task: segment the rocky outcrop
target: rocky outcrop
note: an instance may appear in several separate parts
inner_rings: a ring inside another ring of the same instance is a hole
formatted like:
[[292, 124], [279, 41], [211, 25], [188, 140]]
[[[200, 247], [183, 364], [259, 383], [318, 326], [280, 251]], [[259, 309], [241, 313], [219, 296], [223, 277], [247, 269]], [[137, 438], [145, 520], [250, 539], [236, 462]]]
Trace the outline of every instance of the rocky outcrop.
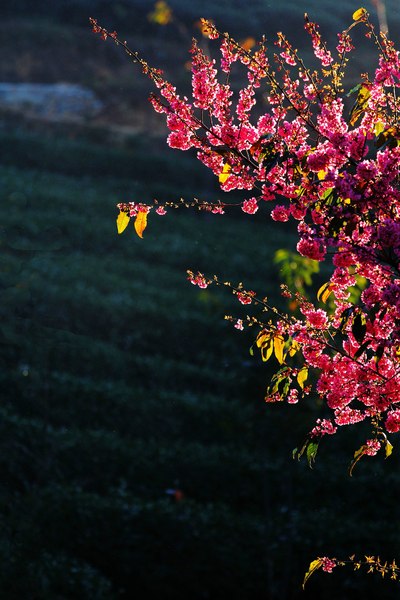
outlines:
[[92, 118], [102, 110], [103, 104], [92, 91], [80, 85], [65, 83], [49, 84], [27, 83], [0, 83], [0, 110], [22, 113], [26, 116], [36, 117], [41, 119], [57, 121], [64, 120], [76, 120]]

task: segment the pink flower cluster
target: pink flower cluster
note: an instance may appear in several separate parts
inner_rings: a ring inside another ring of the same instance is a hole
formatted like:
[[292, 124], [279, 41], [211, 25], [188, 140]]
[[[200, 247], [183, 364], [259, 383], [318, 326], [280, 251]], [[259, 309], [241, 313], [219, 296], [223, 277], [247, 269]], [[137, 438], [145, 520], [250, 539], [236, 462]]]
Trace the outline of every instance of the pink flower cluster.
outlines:
[[[264, 208], [264, 202], [280, 199], [271, 212], [273, 221], [284, 222], [294, 219], [298, 234], [297, 250], [302, 256], [320, 262], [333, 255], [333, 270], [326, 293], [321, 293], [319, 299], [326, 303], [329, 296], [330, 308], [326, 310], [308, 304], [298, 298], [301, 316], [289, 318], [275, 311], [273, 315], [276, 330], [284, 341], [284, 347], [275, 347], [275, 353], [292, 373], [270, 396], [282, 399], [283, 393], [292, 403], [311, 387], [331, 411], [331, 418], [318, 421], [312, 432], [313, 436], [333, 434], [338, 426], [354, 424], [369, 419], [392, 434], [400, 430], [400, 105], [398, 100], [400, 84], [400, 55], [386, 35], [377, 36], [365, 10], [361, 18], [340, 35], [335, 51], [328, 50], [316, 24], [306, 19], [305, 27], [311, 38], [313, 51], [321, 66], [320, 70], [308, 69], [284, 35], [278, 34], [278, 52], [270, 53], [263, 40], [254, 52], [245, 49], [227, 34], [220, 34], [212, 23], [206, 23], [210, 39], [217, 40], [221, 55], [220, 61], [208, 57], [194, 41], [192, 48], [192, 98], [181, 97], [173, 86], [115, 37], [93, 22], [96, 32], [122, 45], [153, 81], [158, 91], [151, 99], [154, 109], [165, 116], [169, 131], [168, 142], [171, 147], [186, 150], [194, 148], [198, 159], [216, 175], [223, 191], [248, 190], [255, 194], [241, 203], [242, 212], [252, 215]], [[349, 91], [342, 73], [349, 53], [355, 51], [349, 31], [358, 26], [367, 28], [367, 37], [375, 39], [379, 54], [376, 71], [364, 77], [354, 96], [354, 105], [350, 112], [345, 108]], [[305, 366], [313, 371], [312, 383], [306, 385], [294, 366], [290, 368], [291, 348], [302, 355]], [[234, 93], [229, 81], [234, 62], [236, 69], [242, 69], [248, 80]], [[235, 291], [241, 304], [256, 304], [253, 292]], [[189, 280], [203, 289], [212, 283], [202, 275], [191, 273]], [[350, 298], [359, 279], [364, 278], [364, 288], [356, 304]], [[130, 216], [135, 215], [142, 205], [128, 206]], [[268, 104], [260, 103], [262, 114], [253, 110], [258, 101], [266, 99]], [[211, 212], [221, 212], [226, 203], [218, 203]], [[238, 320], [235, 327], [242, 328], [242, 321]], [[161, 205], [155, 211], [165, 214]], [[372, 453], [377, 449], [366, 444]]]
[[243, 291], [245, 290], [236, 292], [237, 297], [240, 303], [244, 305], [246, 305], [251, 304], [255, 295], [255, 291]]
[[[295, 339], [307, 366], [316, 373], [314, 389], [332, 411], [332, 418], [319, 421], [311, 432], [315, 436], [335, 433], [337, 426], [355, 424], [367, 418], [387, 417], [382, 423], [390, 433], [400, 430], [400, 361], [400, 188], [398, 175], [400, 164], [400, 127], [396, 126], [399, 109], [395, 90], [400, 86], [400, 55], [385, 37], [381, 43], [382, 52], [375, 75], [362, 85], [350, 117], [345, 110], [344, 89], [340, 74], [334, 68], [335, 59], [323, 40], [317, 26], [307, 19], [305, 27], [311, 37], [313, 50], [322, 67], [320, 74], [308, 70], [298, 59], [297, 52], [282, 34], [277, 37], [280, 54], [272, 56], [278, 66], [272, 66], [264, 43], [253, 53], [244, 49], [226, 34], [220, 35], [210, 23], [210, 37], [220, 39], [222, 78], [218, 74], [217, 62], [206, 56], [195, 42], [192, 48], [192, 101], [180, 98], [170, 83], [155, 81], [162, 97], [155, 102], [157, 110], [165, 113], [170, 130], [169, 145], [185, 150], [195, 146], [199, 159], [219, 177], [222, 190], [260, 190], [261, 194], [242, 201], [242, 212], [252, 215], [262, 207], [262, 201], [270, 201], [278, 197], [285, 200], [271, 210], [273, 221], [285, 222], [292, 218], [296, 219], [299, 238], [296, 248], [301, 255], [319, 262], [325, 260], [328, 251], [334, 254], [330, 291], [335, 307], [330, 317], [325, 310], [305, 305], [301, 307], [302, 319], [277, 322], [285, 339]], [[249, 82], [235, 96], [226, 79], [234, 63], [242, 64]], [[252, 114], [261, 82], [270, 89], [264, 114], [253, 119]], [[356, 276], [364, 277], [367, 283], [357, 311], [349, 302], [350, 290], [356, 283]], [[336, 51], [340, 63], [354, 47], [348, 30], [340, 34]], [[299, 391], [293, 384], [295, 376], [285, 394], [289, 402], [298, 402]], [[251, 304], [252, 294], [240, 292], [236, 294], [241, 304]], [[206, 280], [196, 275], [191, 282], [205, 288]], [[373, 37], [372, 26], [367, 18], [360, 21]], [[331, 69], [331, 82], [327, 83], [327, 69]], [[280, 399], [280, 392], [271, 395]]]
[[250, 198], [252, 199], [245, 200], [242, 205], [242, 209], [244, 213], [250, 214], [254, 214], [257, 212], [258, 208], [258, 203], [256, 199], [257, 198]]
[[200, 273], [194, 274], [193, 272], [189, 271], [188, 272], [188, 278], [189, 280], [192, 284], [197, 286], [202, 289], [206, 289], [210, 283], [211, 282], [207, 280], [204, 275]]

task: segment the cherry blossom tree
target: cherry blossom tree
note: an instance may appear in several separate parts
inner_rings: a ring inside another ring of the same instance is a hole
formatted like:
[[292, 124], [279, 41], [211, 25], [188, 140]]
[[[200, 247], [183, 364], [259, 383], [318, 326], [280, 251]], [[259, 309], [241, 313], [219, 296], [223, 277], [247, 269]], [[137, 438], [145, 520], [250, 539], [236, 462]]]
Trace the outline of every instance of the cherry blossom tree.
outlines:
[[[122, 48], [153, 82], [157, 91], [149, 98], [155, 110], [167, 119], [169, 147], [184, 150], [194, 149], [198, 158], [218, 179], [222, 192], [242, 191], [241, 210], [254, 215], [262, 205], [271, 205], [271, 218], [278, 222], [294, 221], [297, 226], [299, 255], [315, 261], [332, 261], [332, 275], [318, 291], [314, 302], [282, 285], [282, 296], [296, 300], [298, 315], [284, 313], [261, 294], [210, 275], [188, 271], [189, 282], [202, 288], [213, 285], [228, 287], [241, 304], [260, 308], [258, 316], [250, 315], [243, 319], [227, 317], [239, 331], [248, 325], [258, 329], [252, 352], [259, 352], [264, 362], [274, 356], [279, 366], [266, 391], [266, 401], [296, 403], [312, 393], [321, 399], [331, 415], [318, 421], [294, 453], [296, 459], [304, 455], [312, 465], [322, 436], [333, 435], [339, 427], [369, 421], [371, 436], [355, 451], [349, 474], [362, 456], [374, 456], [382, 449], [387, 458], [393, 450], [387, 435], [400, 431], [400, 138], [399, 117], [400, 57], [392, 42], [384, 32], [376, 33], [367, 11], [363, 7], [354, 12], [352, 24], [338, 35], [336, 48], [328, 49], [316, 24], [305, 17], [305, 28], [309, 35], [318, 67], [310, 68], [282, 32], [278, 34], [272, 51], [263, 38], [254, 50], [242, 46], [228, 34], [220, 32], [212, 22], [202, 20], [208, 38], [219, 45], [219, 59], [208, 57], [195, 40], [192, 46], [192, 98], [182, 97], [170, 82], [118, 37], [91, 20], [94, 31]], [[221, 215], [234, 205], [228, 202], [194, 201], [120, 203], [117, 225], [120, 234], [133, 218], [136, 231], [141, 238], [152, 210], [160, 216], [183, 205]], [[358, 85], [349, 91], [344, 74], [354, 50], [351, 31], [360, 26], [377, 50], [378, 62], [374, 74], [362, 74]], [[361, 562], [352, 557], [349, 562], [397, 578], [398, 568], [394, 562], [389, 566], [370, 556]], [[346, 562], [324, 557], [312, 562], [304, 581], [317, 569], [329, 570]], [[237, 93], [230, 84], [234, 65], [243, 68], [247, 81]], [[347, 110], [347, 97], [354, 95], [353, 109]]]

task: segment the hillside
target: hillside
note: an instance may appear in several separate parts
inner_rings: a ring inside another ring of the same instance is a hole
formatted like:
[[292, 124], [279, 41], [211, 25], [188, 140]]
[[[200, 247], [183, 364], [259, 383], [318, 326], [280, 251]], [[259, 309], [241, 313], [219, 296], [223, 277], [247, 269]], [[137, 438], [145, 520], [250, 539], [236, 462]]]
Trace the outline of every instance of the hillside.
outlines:
[[[153, 87], [127, 57], [110, 42], [104, 43], [91, 33], [88, 21], [90, 16], [95, 16], [111, 31], [116, 28], [121, 38], [126, 39], [132, 48], [139, 51], [151, 64], [162, 68], [177, 86], [187, 90], [189, 75], [186, 65], [192, 36], [202, 37], [197, 25], [199, 17], [204, 15], [214, 19], [222, 30], [228, 30], [240, 40], [265, 34], [272, 48], [276, 32], [282, 30], [301, 51], [306, 60], [312, 60], [309, 40], [303, 29], [303, 17], [306, 10], [319, 24], [329, 44], [336, 44], [336, 34], [350, 23], [353, 7], [346, 2], [323, 1], [272, 3], [261, 0], [253, 1], [251, 10], [243, 11], [243, 3], [239, 1], [182, 3], [178, 0], [170, 2], [174, 18], [167, 26], [161, 26], [150, 22], [148, 18], [154, 4], [146, 0], [127, 0], [113, 4], [97, 1], [76, 0], [71, 4], [60, 0], [51, 4], [37, 1], [33, 12], [28, 1], [20, 0], [17, 4], [4, 2], [0, 10], [0, 48], [2, 59], [0, 66], [0, 82], [24, 82], [49, 83], [66, 82], [80, 84], [95, 92], [104, 105], [102, 112], [85, 126], [99, 139], [112, 125], [116, 138], [145, 131], [157, 137], [164, 134], [165, 130], [160, 118], [153, 113], [146, 100]], [[374, 63], [374, 52], [369, 43], [355, 33], [356, 42], [362, 49], [349, 67], [349, 86], [358, 82], [360, 72], [371, 70]], [[395, 39], [399, 32], [400, 20], [393, 1], [387, 3], [387, 15], [391, 33]], [[374, 6], [370, 6], [371, 14], [375, 14]], [[41, 123], [28, 123], [32, 127]]]

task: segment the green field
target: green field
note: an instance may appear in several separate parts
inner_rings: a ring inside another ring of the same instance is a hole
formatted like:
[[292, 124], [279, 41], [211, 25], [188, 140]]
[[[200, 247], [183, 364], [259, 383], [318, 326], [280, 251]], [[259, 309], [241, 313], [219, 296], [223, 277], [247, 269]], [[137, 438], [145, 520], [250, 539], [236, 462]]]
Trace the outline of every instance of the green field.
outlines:
[[[4, 160], [0, 172], [2, 184], [1, 420], [0, 424], [1, 498], [2, 516], [0, 589], [5, 598], [24, 598], [35, 588], [38, 598], [128, 598], [158, 593], [161, 597], [303, 598], [299, 585], [306, 566], [315, 554], [347, 554], [367, 547], [384, 555], [397, 551], [397, 536], [374, 502], [359, 502], [364, 494], [374, 494], [394, 511], [393, 502], [382, 495], [381, 484], [394, 485], [394, 463], [361, 465], [354, 481], [346, 477], [346, 466], [355, 441], [344, 435], [324, 446], [315, 471], [292, 461], [289, 454], [322, 410], [312, 403], [296, 407], [264, 405], [262, 396], [272, 372], [248, 355], [254, 332], [239, 333], [222, 318], [226, 312], [243, 315], [240, 305], [222, 290], [199, 290], [186, 281], [185, 267], [199, 268], [235, 281], [243, 279], [278, 303], [279, 274], [271, 259], [276, 248], [295, 243], [293, 234], [268, 221], [267, 211], [257, 219], [237, 214], [220, 218], [187, 211], [151, 216], [142, 241], [131, 227], [120, 237], [115, 230], [116, 203], [122, 199], [174, 198], [185, 185], [187, 194], [212, 186], [202, 169], [179, 155], [111, 149], [85, 142], [19, 132], [1, 134]], [[343, 575], [336, 585], [321, 577], [311, 581], [306, 596], [337, 597], [337, 590], [363, 590], [364, 580]], [[163, 164], [162, 180], [134, 167], [140, 164]], [[177, 502], [170, 490], [179, 490], [185, 495]]]

